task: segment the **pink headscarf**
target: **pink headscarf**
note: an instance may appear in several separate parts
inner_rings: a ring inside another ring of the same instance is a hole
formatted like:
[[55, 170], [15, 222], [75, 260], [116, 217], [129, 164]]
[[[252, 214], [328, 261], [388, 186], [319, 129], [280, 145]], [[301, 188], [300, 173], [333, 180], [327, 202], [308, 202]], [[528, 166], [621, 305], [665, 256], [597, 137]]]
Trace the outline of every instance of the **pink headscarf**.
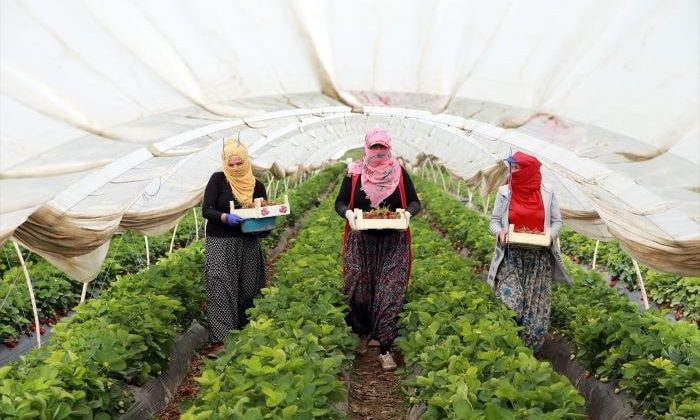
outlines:
[[[401, 173], [401, 169], [397, 160], [392, 156], [391, 149], [391, 138], [386, 130], [376, 126], [367, 131], [365, 138], [365, 154], [363, 160], [354, 162], [349, 168], [349, 175], [361, 174], [362, 189], [365, 193], [370, 201], [372, 207], [378, 208], [381, 202], [383, 201], [395, 191], [399, 183]], [[385, 146], [388, 150], [373, 150], [369, 147], [378, 144]]]

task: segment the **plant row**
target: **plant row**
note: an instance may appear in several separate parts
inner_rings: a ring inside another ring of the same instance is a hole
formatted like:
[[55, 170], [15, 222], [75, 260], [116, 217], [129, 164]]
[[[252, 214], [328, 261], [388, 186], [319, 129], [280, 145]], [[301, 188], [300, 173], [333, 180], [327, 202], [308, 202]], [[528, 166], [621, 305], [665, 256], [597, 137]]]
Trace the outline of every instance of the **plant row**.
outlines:
[[[112, 287], [98, 298], [90, 300], [76, 308], [76, 314], [58, 323], [46, 347], [32, 352], [19, 361], [0, 369], [0, 417], [31, 418], [109, 418], [125, 411], [131, 399], [124, 385], [143, 383], [150, 375], [159, 374], [167, 367], [167, 356], [175, 336], [189, 326], [193, 318], [203, 323], [203, 243], [199, 241], [168, 256], [149, 269], [123, 276], [118, 276]], [[299, 201], [298, 211], [313, 206], [313, 200]], [[315, 184], [309, 182], [295, 188], [295, 193]], [[59, 290], [55, 296], [62, 296]]]
[[[640, 271], [644, 279], [647, 293], [650, 299], [662, 307], [675, 308], [677, 317], [684, 316], [688, 319], [696, 322], [700, 320], [700, 277], [685, 277], [677, 275], [657, 272], [640, 264]], [[599, 243], [596, 265], [609, 273], [611, 277], [611, 285], [618, 281], [622, 281], [629, 291], [638, 289], [637, 277], [633, 265], [631, 257], [614, 241]], [[570, 229], [563, 228], [561, 238], [561, 244], [562, 252], [570, 256], [573, 261], [586, 264], [592, 264], [596, 241], [588, 238]]]
[[342, 234], [342, 223], [333, 210], [330, 198], [310, 214], [292, 247], [279, 258], [272, 287], [266, 288], [248, 312], [251, 320], [250, 324], [227, 337], [224, 349], [217, 360], [209, 364], [197, 380], [201, 385], [200, 394], [183, 415], [183, 419], [337, 418], [342, 416], [334, 405], [345, 396], [344, 384], [338, 379], [341, 373], [348, 368], [353, 358], [353, 350], [357, 344], [344, 320], [344, 312], [347, 308], [342, 292], [341, 269], [339, 258]]
[[673, 418], [700, 418], [700, 332], [696, 326], [685, 321], [672, 322], [655, 310], [642, 311], [628, 299], [609, 287], [599, 273], [587, 271], [565, 259], [567, 270], [574, 279], [574, 287], [555, 286], [553, 290], [552, 313], [552, 329], [563, 334], [575, 343], [577, 350], [575, 356], [584, 366], [603, 382], [618, 382], [618, 390], [626, 389], [631, 391], [639, 404], [638, 409], [645, 415]]
[[584, 400], [565, 378], [554, 372], [550, 364], [538, 361], [518, 336], [519, 327], [514, 322], [514, 313], [495, 299], [487, 285], [478, 280], [469, 261], [456, 254], [450, 243], [431, 231], [424, 221], [417, 219], [413, 225], [415, 263], [407, 300], [401, 316], [401, 335], [398, 342], [408, 369], [418, 375], [407, 383], [411, 402], [415, 404], [427, 403], [427, 410], [423, 417], [428, 419], [459, 418], [511, 419], [522, 418], [547, 418], [551, 419], [582, 418]]
[[291, 210], [291, 214], [278, 218], [276, 227], [264, 241], [264, 244], [268, 249], [277, 244], [281, 235], [285, 228], [292, 226], [303, 216], [306, 211], [315, 206], [320, 205], [319, 197], [323, 195], [331, 185], [339, 179], [340, 175], [346, 171], [345, 165], [341, 164], [336, 164], [325, 169], [307, 179], [304, 183], [287, 192]]
[[[0, 314], [0, 342], [12, 348], [17, 344], [22, 335], [33, 335], [35, 328], [29, 294], [21, 267], [14, 250], [10, 243], [4, 246], [5, 267], [0, 284], [0, 302], [3, 302]], [[82, 284], [73, 280], [50, 264], [33, 253], [29, 253], [27, 260], [27, 267], [30, 274], [37, 304], [40, 325], [53, 325], [79, 302]], [[137, 271], [146, 266], [143, 235], [131, 232], [115, 236], [111, 242], [109, 252], [103, 264], [103, 268], [95, 281], [98, 287], [90, 287], [88, 297], [97, 296], [102, 286], [118, 275]], [[194, 240], [194, 216], [189, 212], [179, 224], [174, 247], [179, 248]], [[151, 256], [155, 259], [164, 256], [170, 248], [171, 233], [149, 238]]]
[[3, 418], [111, 418], [123, 412], [130, 402], [130, 397], [124, 386], [128, 384], [142, 384], [150, 375], [158, 374], [167, 367], [168, 355], [177, 334], [188, 327], [193, 319], [202, 319], [201, 304], [204, 298], [202, 273], [204, 256], [202, 242], [197, 242], [189, 247], [175, 252], [146, 271], [119, 277], [105, 293], [78, 306], [74, 315], [64, 319], [55, 326], [52, 336], [46, 345], [27, 354], [18, 361], [0, 368], [0, 412]]
[[[619, 389], [630, 389], [639, 403], [639, 410], [653, 415], [681, 418], [700, 417], [700, 345], [700, 332], [695, 325], [684, 321], [674, 322], [665, 318], [662, 312], [654, 310], [642, 311], [616, 290], [609, 288], [599, 273], [586, 271], [567, 260], [567, 268], [574, 280], [574, 287], [555, 286], [552, 301], [552, 318], [553, 328], [573, 340], [577, 348], [576, 357], [603, 381], [619, 381]], [[451, 239], [459, 241], [464, 229], [470, 230], [473, 237], [489, 235], [488, 226], [480, 222], [470, 226], [448, 224], [452, 220], [466, 220], [475, 216], [474, 212], [459, 205], [455, 206], [446, 202], [458, 202], [433, 183], [420, 183], [421, 193], [430, 197], [429, 210], [432, 216]], [[477, 264], [487, 264], [486, 258]], [[468, 242], [459, 244], [471, 246]], [[438, 214], [444, 211], [451, 214]]]
[[[3, 249], [0, 266], [3, 270], [2, 279], [0, 283], [0, 300], [2, 307], [0, 314], [0, 342], [10, 347], [14, 347], [23, 335], [33, 336], [35, 328], [29, 295], [21, 268], [13, 247], [8, 242]], [[29, 253], [26, 258], [33, 285], [41, 325], [52, 325], [63, 316], [79, 302], [82, 284], [74, 281], [34, 253]], [[116, 236], [112, 239], [109, 252], [104, 262], [102, 271], [89, 289], [88, 297], [96, 297], [104, 286], [118, 275], [136, 272], [146, 267], [145, 245], [143, 235], [135, 232], [128, 232]], [[262, 246], [269, 248], [275, 245], [285, 228], [294, 224], [304, 212], [318, 203], [317, 199], [344, 169], [343, 165], [335, 165], [318, 173], [288, 192], [292, 214], [278, 219], [278, 225], [264, 242]], [[189, 211], [178, 224], [174, 242], [174, 249], [182, 248], [193, 241], [196, 236], [196, 227], [193, 213]], [[169, 232], [149, 238], [149, 252], [152, 260], [156, 260], [165, 256], [169, 250], [173, 234]], [[199, 219], [199, 236], [204, 236], [204, 225], [199, 208], [195, 208]]]

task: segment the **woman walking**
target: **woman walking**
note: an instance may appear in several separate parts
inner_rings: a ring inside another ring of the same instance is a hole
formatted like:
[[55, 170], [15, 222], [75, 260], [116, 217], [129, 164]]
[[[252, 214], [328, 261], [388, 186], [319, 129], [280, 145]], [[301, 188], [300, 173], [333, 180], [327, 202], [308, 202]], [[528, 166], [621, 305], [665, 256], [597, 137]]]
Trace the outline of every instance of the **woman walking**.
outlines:
[[206, 290], [210, 340], [213, 345], [212, 354], [220, 348], [224, 339], [231, 330], [243, 327], [248, 321], [245, 312], [252, 304], [254, 298], [265, 284], [265, 268], [264, 257], [258, 238], [265, 235], [243, 233], [240, 226], [242, 219], [238, 216], [230, 213], [230, 200], [235, 203], [236, 208], [252, 204], [253, 198], [268, 198], [263, 184], [254, 178], [246, 147], [235, 140], [230, 140], [225, 143], [222, 155], [222, 171], [212, 175], [205, 189], [202, 211], [204, 216], [208, 221], [206, 231], [205, 288]]
[[343, 257], [344, 279], [344, 293], [348, 300], [351, 309], [346, 318], [348, 323], [361, 338], [359, 352], [365, 352], [370, 337], [380, 342], [380, 362], [384, 370], [391, 370], [397, 367], [389, 350], [397, 334], [398, 315], [403, 306], [410, 273], [411, 256], [410, 247], [410, 232], [390, 229], [356, 231], [353, 208], [365, 210], [384, 208], [394, 211], [398, 208], [404, 208], [408, 219], [419, 212], [420, 204], [410, 177], [391, 154], [391, 138], [385, 130], [375, 127], [366, 132], [364, 158], [350, 165], [348, 175], [342, 183], [335, 205], [338, 214], [347, 219]]
[[[498, 298], [516, 313], [516, 322], [524, 328], [520, 334], [524, 342], [535, 351], [539, 351], [545, 340], [550, 324], [550, 299], [552, 278], [568, 284], [572, 283], [564, 268], [557, 242], [562, 223], [560, 209], [556, 198], [550, 186], [543, 184], [540, 169], [541, 163], [534, 157], [517, 151], [508, 161], [511, 166], [511, 173], [508, 184], [499, 188], [490, 224], [490, 231], [498, 237], [487, 280]], [[509, 224], [514, 224], [514, 231], [522, 231], [544, 233], [546, 228], [550, 228], [551, 246], [526, 248], [508, 245], [507, 238]]]

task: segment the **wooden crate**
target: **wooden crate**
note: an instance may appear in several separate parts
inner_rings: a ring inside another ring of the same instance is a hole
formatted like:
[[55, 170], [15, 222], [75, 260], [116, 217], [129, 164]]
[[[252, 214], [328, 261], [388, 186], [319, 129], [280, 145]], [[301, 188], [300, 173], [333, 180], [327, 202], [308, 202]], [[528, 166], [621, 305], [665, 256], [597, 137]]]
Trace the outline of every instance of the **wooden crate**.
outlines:
[[354, 209], [356, 221], [356, 226], [358, 230], [387, 229], [406, 230], [408, 227], [408, 221], [407, 221], [404, 209], [396, 209], [397, 219], [365, 219], [363, 216], [363, 211], [360, 209]]
[[549, 247], [551, 244], [550, 228], [546, 228], [544, 234], [539, 234], [516, 232], [514, 230], [514, 225], [510, 223], [507, 238], [507, 243], [512, 246], [529, 248], [536, 247]]
[[253, 200], [254, 206], [253, 208], [245, 208], [235, 209], [234, 202], [230, 200], [230, 213], [235, 214], [245, 219], [256, 219], [279, 216], [289, 215], [291, 211], [288, 199], [288, 195], [284, 194], [284, 204], [265, 206], [261, 206], [262, 198], [257, 198]]

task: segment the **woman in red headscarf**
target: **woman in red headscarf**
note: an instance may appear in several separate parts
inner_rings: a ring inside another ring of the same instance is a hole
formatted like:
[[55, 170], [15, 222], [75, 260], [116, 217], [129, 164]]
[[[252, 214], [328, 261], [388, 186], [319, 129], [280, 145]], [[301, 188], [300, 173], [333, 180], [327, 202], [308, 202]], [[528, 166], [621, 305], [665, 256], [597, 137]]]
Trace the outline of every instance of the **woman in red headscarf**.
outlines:
[[365, 151], [363, 159], [350, 165], [348, 175], [342, 183], [335, 205], [338, 215], [347, 219], [343, 258], [344, 272], [344, 292], [351, 307], [345, 320], [362, 339], [358, 352], [365, 353], [370, 337], [380, 342], [379, 358], [383, 369], [388, 370], [397, 368], [389, 350], [397, 334], [398, 315], [404, 303], [410, 271], [410, 232], [389, 229], [356, 231], [353, 209], [361, 209], [365, 211], [382, 207], [394, 211], [398, 208], [404, 208], [408, 219], [420, 211], [420, 203], [410, 177], [391, 154], [391, 139], [387, 131], [375, 126], [367, 132], [365, 138]]
[[[516, 322], [524, 328], [520, 333], [524, 342], [537, 352], [544, 342], [550, 323], [550, 299], [552, 278], [568, 284], [572, 283], [564, 268], [557, 242], [562, 223], [561, 215], [557, 199], [549, 185], [542, 183], [542, 176], [540, 170], [541, 163], [534, 157], [518, 151], [507, 162], [512, 166], [508, 184], [499, 188], [490, 224], [490, 231], [498, 237], [487, 280], [500, 300], [516, 312]], [[551, 243], [550, 247], [536, 247], [528, 248], [509, 245], [507, 240], [509, 224], [514, 224], [514, 232], [544, 233], [545, 229], [550, 229]]]

